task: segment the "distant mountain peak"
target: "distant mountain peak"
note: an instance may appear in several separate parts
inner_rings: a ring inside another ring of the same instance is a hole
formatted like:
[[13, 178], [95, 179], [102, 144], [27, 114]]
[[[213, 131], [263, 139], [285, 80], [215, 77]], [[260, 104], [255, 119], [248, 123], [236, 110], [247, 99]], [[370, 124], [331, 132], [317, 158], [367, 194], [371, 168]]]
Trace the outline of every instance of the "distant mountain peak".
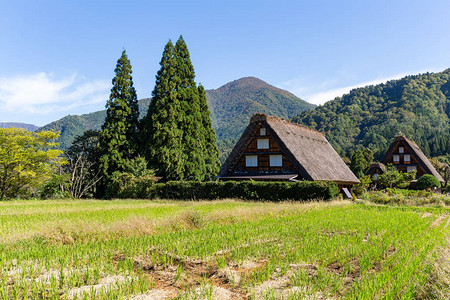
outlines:
[[30, 131], [34, 131], [38, 129], [40, 127], [32, 124], [31, 124], [15, 122], [0, 122], [0, 128], [21, 128]]
[[216, 132], [218, 140], [236, 138], [240, 135], [250, 119], [253, 113], [264, 113], [275, 116], [286, 118], [290, 118], [301, 112], [314, 108], [316, 106], [297, 97], [291, 93], [273, 86], [255, 77], [244, 77], [228, 83], [216, 89], [206, 91], [209, 106], [212, 113], [211, 115]]
[[249, 76], [247, 77], [243, 77], [239, 79], [230, 82], [218, 88], [217, 90], [223, 89], [238, 88], [247, 88], [251, 87], [260, 89], [263, 88], [271, 89], [275, 88], [276, 89], [275, 87], [256, 77]]
[[[235, 91], [244, 89], [249, 92], [254, 92], [267, 90], [272, 92], [284, 94], [287, 98], [295, 98], [301, 101], [304, 101], [288, 91], [271, 85], [264, 81], [258, 78], [251, 76], [243, 77], [228, 83], [216, 89], [210, 90], [208, 92], [215, 92], [222, 93], [227, 91], [231, 92], [235, 92]], [[307, 103], [313, 107], [316, 105]]]

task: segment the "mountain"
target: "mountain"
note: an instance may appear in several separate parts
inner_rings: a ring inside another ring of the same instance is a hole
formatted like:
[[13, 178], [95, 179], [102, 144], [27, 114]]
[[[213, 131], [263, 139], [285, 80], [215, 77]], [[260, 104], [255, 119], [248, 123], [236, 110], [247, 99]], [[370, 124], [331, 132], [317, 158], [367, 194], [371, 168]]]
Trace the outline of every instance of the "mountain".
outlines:
[[329, 141], [342, 156], [350, 157], [353, 151], [359, 147], [368, 147], [376, 151], [376, 158], [381, 158], [393, 138], [397, 135], [404, 135], [413, 140], [418, 144], [427, 156], [439, 156], [450, 152], [450, 69], [437, 73], [428, 73], [405, 77], [401, 79], [389, 81], [383, 84], [369, 86], [353, 89], [349, 93], [328, 102], [323, 105], [294, 117], [293, 121], [309, 126], [325, 133]]
[[[314, 108], [314, 105], [304, 101], [290, 93], [284, 90], [274, 87], [259, 79], [252, 77], [246, 77], [226, 84], [220, 88], [206, 91], [206, 93], [213, 123], [213, 126], [216, 131], [219, 147], [224, 155], [233, 146], [235, 141], [241, 134], [248, 123], [252, 114], [258, 112], [266, 113], [279, 117], [290, 118], [304, 111]], [[74, 138], [89, 129], [100, 129], [107, 111], [103, 110], [88, 114], [80, 115], [70, 115], [44, 126], [39, 130], [53, 130], [61, 132], [60, 143], [60, 147], [64, 149], [70, 146]], [[139, 99], [140, 116], [143, 117], [147, 111], [150, 99]]]
[[13, 122], [0, 122], [0, 128], [21, 128], [30, 131], [34, 131], [38, 129], [39, 127], [35, 125], [23, 123]]
[[290, 118], [304, 111], [313, 109], [315, 106], [299, 98], [287, 91], [274, 87], [259, 79], [254, 77], [246, 77], [226, 84], [218, 89], [207, 91], [207, 97], [212, 116], [213, 125], [216, 131], [218, 140], [234, 139], [240, 136], [247, 125], [253, 113], [264, 113], [275, 116], [286, 118]]
[[[66, 149], [71, 146], [73, 141], [76, 136], [81, 135], [86, 131], [90, 129], [95, 130], [100, 130], [106, 116], [106, 110], [102, 110], [91, 113], [80, 115], [69, 115], [58, 120], [50, 123], [40, 128], [39, 127], [39, 131], [44, 130], [49, 130], [62, 132], [59, 139], [60, 147], [62, 149]], [[139, 107], [140, 115], [143, 116], [146, 114], [150, 100], [150, 98], [146, 98], [139, 100]]]

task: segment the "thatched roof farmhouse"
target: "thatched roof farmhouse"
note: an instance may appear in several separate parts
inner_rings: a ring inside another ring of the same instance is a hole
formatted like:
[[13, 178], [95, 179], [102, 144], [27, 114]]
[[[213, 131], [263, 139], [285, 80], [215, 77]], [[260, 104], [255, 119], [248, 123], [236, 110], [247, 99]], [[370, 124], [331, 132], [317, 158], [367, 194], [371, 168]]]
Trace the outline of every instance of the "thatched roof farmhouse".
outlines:
[[360, 182], [325, 138], [324, 134], [310, 128], [297, 124], [291, 123], [281, 118], [268, 116], [264, 114], [254, 114], [244, 132], [220, 170], [219, 178], [223, 180], [243, 180], [247, 179], [260, 180], [288, 180], [295, 181], [299, 180], [320, 181], [330, 180], [335, 182], [342, 187], [349, 187]]
[[370, 175], [382, 174], [385, 170], [385, 166], [388, 164], [392, 164], [398, 171], [407, 172], [416, 171], [416, 178], [418, 178], [425, 174], [430, 174], [437, 178], [443, 184], [444, 180], [431, 163], [416, 143], [404, 136], [396, 136], [379, 164], [372, 164], [367, 173]]

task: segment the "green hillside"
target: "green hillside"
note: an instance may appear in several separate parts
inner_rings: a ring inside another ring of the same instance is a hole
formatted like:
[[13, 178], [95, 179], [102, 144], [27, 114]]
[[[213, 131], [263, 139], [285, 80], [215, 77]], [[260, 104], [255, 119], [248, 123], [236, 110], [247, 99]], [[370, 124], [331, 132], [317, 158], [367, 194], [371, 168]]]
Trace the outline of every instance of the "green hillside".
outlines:
[[403, 134], [413, 140], [420, 146], [427, 156], [438, 156], [450, 152], [450, 68], [440, 73], [428, 73], [412, 76], [408, 76], [399, 80], [393, 80], [382, 84], [354, 89], [348, 94], [336, 98], [313, 110], [305, 112], [292, 119], [296, 122], [302, 123], [325, 133], [330, 142], [342, 156], [349, 156], [359, 146], [369, 147], [374, 150], [378, 150], [376, 156], [380, 157], [385, 151], [395, 135]]
[[218, 140], [234, 139], [239, 137], [249, 122], [251, 115], [258, 112], [285, 118], [290, 118], [304, 111], [314, 109], [314, 105], [302, 100], [289, 92], [272, 86], [259, 79], [252, 77], [246, 77], [226, 84], [218, 89], [206, 91], [210, 109], [212, 113], [213, 124], [215, 128]]
[[[103, 111], [99, 111], [87, 114], [79, 115], [69, 115], [59, 120], [50, 123], [38, 129], [40, 130], [47, 130], [60, 131], [61, 135], [59, 140], [61, 149], [67, 149], [71, 144], [76, 136], [81, 135], [86, 131], [90, 129], [95, 130], [100, 130], [105, 118], [106, 114], [106, 110], [101, 110]], [[145, 115], [147, 111], [150, 99], [148, 97], [143, 99], [139, 100], [139, 108], [141, 115]]]
[[[286, 118], [290, 118], [306, 110], [314, 108], [313, 105], [302, 100], [287, 91], [273, 87], [263, 81], [253, 77], [247, 77], [229, 83], [217, 89], [206, 91], [209, 106], [213, 122], [213, 126], [216, 131], [219, 147], [223, 157], [229, 150], [247, 125], [253, 113], [260, 112]], [[105, 117], [105, 110], [82, 115], [70, 115], [42, 127], [38, 130], [52, 130], [61, 131], [60, 144], [63, 149], [69, 147], [76, 136], [81, 134], [88, 129], [100, 129]], [[139, 99], [140, 117], [143, 117], [147, 111], [150, 99]]]

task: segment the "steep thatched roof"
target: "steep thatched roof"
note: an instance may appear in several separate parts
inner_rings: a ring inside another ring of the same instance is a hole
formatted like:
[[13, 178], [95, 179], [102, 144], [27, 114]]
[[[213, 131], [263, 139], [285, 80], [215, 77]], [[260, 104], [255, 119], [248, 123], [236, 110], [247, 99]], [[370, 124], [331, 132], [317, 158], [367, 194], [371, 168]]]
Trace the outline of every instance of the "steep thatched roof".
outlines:
[[389, 158], [392, 154], [394, 150], [396, 145], [399, 141], [403, 141], [408, 148], [411, 154], [415, 155], [420, 165], [426, 173], [433, 175], [435, 177], [443, 184], [444, 180], [434, 167], [416, 143], [409, 139], [404, 136], [396, 136], [394, 140], [391, 144], [388, 150], [381, 161], [386, 164]]
[[372, 162], [369, 168], [369, 169], [374, 168], [378, 168], [384, 172], [385, 170], [386, 172], [386, 165], [382, 163], [376, 162]]
[[251, 141], [254, 133], [260, 124], [265, 127], [286, 156], [294, 165], [302, 177], [308, 180], [320, 181], [329, 180], [345, 184], [356, 184], [360, 182], [357, 178], [350, 170], [326, 139], [324, 134], [310, 128], [297, 124], [291, 123], [283, 119], [276, 117], [271, 117], [264, 114], [254, 114], [251, 119], [250, 123], [227, 159], [223, 165], [218, 177], [225, 177], [232, 171], [243, 152]]
[[383, 163], [373, 162], [369, 167], [366, 173], [364, 174], [369, 175], [371, 175], [378, 174], [378, 170], [380, 170], [382, 174], [383, 173], [386, 171], [386, 167]]

